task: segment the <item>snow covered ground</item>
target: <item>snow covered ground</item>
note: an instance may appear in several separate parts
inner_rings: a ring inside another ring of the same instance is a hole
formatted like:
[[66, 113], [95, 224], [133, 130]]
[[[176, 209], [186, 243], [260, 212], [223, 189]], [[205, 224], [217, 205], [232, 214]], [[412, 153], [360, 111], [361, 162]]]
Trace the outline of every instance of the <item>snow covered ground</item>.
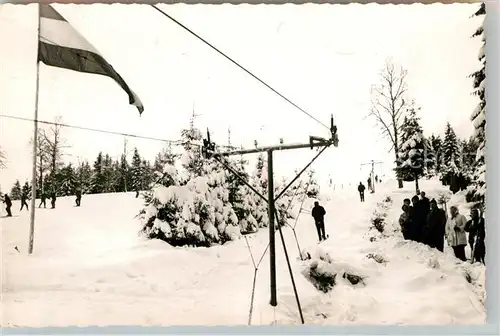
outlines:
[[[147, 241], [139, 236], [140, 223], [135, 217], [143, 202], [129, 194], [84, 195], [81, 208], [74, 207], [74, 197], [58, 199], [56, 209], [37, 210], [34, 255], [27, 256], [29, 213], [25, 211], [15, 218], [0, 218], [2, 250], [2, 296], [1, 325], [33, 327], [79, 325], [235, 325], [248, 324], [251, 303], [254, 268], [249, 250], [257, 262], [268, 245], [268, 233], [265, 229], [254, 235], [243, 239], [212, 248], [174, 248], [161, 241]], [[378, 185], [377, 194], [367, 194], [367, 203], [360, 203], [355, 189], [331, 192], [325, 195], [327, 241], [318, 246], [315, 228], [310, 215], [302, 214], [297, 222], [296, 231], [301, 249], [311, 254], [312, 260], [302, 261], [292, 231], [285, 227], [284, 234], [306, 324], [485, 324], [483, 266], [458, 262], [447, 249], [444, 255], [419, 244], [404, 242], [399, 232], [391, 232], [399, 215], [402, 199], [412, 195], [413, 185], [409, 182], [403, 190], [397, 190], [394, 180], [384, 185]], [[257, 273], [251, 324], [296, 324], [300, 321], [281, 242], [277, 233], [277, 269], [278, 307], [269, 307], [269, 254], [265, 255]], [[345, 271], [364, 277], [364, 284], [352, 285], [345, 279], [337, 276], [337, 284], [327, 294], [317, 290], [303, 274], [313, 262], [322, 262], [322, 267], [341, 273]], [[370, 218], [377, 204], [387, 194], [394, 200], [387, 219], [390, 232], [384, 237], [370, 228]], [[432, 198], [440, 187], [435, 181], [422, 181], [422, 188]], [[380, 254], [387, 262], [379, 263], [366, 257], [369, 253]], [[14, 201], [14, 214], [18, 215], [19, 204]], [[330, 262], [317, 261], [328, 257]], [[372, 243], [369, 237], [377, 237]]]

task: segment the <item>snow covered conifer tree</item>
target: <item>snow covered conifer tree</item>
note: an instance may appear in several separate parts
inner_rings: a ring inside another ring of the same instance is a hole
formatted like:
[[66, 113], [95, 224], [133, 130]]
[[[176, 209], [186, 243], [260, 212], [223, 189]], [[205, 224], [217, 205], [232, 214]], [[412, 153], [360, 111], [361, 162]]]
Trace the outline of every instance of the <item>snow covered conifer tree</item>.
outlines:
[[429, 166], [432, 166], [434, 156], [430, 149], [430, 146], [426, 138], [424, 137], [422, 128], [419, 123], [419, 119], [417, 115], [418, 108], [412, 103], [408, 109], [408, 113], [405, 117], [402, 126], [402, 142], [398, 156], [400, 161], [396, 171], [398, 178], [408, 181], [415, 181], [416, 192], [419, 193], [419, 186], [418, 181], [425, 173]]
[[29, 197], [27, 198], [31, 198], [32, 193], [31, 190], [31, 183], [30, 183], [27, 181], [26, 181], [22, 188], [22, 194], [25, 194]]
[[56, 179], [58, 180], [59, 190], [60, 195], [65, 196], [73, 195], [76, 188], [77, 181], [73, 167], [70, 163], [62, 168], [56, 175]]
[[17, 179], [14, 185], [11, 190], [10, 194], [10, 198], [13, 200], [20, 200], [22, 192], [22, 190], [19, 179], [18, 181]]
[[241, 231], [238, 218], [229, 199], [230, 187], [227, 180], [228, 175], [221, 165], [215, 159], [207, 160], [202, 157], [199, 142], [202, 138], [201, 133], [191, 121], [190, 128], [182, 131], [184, 152], [182, 156], [180, 170], [167, 163], [164, 170], [170, 178], [167, 185], [155, 184], [146, 200], [147, 204], [142, 214], [145, 222], [144, 231], [149, 238], [158, 238], [176, 246], [184, 245], [203, 246], [210, 246], [214, 244], [220, 244], [240, 237]]
[[[267, 169], [267, 159], [265, 158], [263, 153], [260, 153], [257, 158], [257, 162], [255, 168], [252, 179], [252, 183], [254, 187], [258, 191], [264, 196], [267, 197], [267, 188], [268, 184]], [[268, 209], [268, 204], [264, 200], [259, 197], [255, 198], [256, 212], [255, 218], [260, 228], [269, 226]]]
[[137, 148], [134, 148], [134, 151], [132, 159], [131, 168], [131, 181], [133, 190], [137, 191], [142, 190], [143, 186], [143, 163], [141, 157]]
[[442, 140], [440, 136], [432, 134], [430, 138], [428, 140], [432, 151], [434, 156], [434, 174], [432, 175], [438, 175], [441, 173], [442, 165]]
[[203, 159], [201, 153], [201, 146], [203, 137], [201, 131], [194, 126], [194, 115], [190, 122], [190, 127], [181, 131], [182, 144], [184, 149], [184, 152], [181, 157], [181, 164], [188, 174], [185, 178], [186, 178], [186, 182], [193, 176], [201, 176], [203, 172]]
[[83, 194], [86, 194], [91, 192], [93, 187], [92, 180], [92, 170], [88, 162], [86, 161], [80, 165], [76, 170], [76, 177], [79, 188], [81, 188]]
[[458, 139], [453, 129], [449, 123], [447, 123], [443, 143], [443, 161], [444, 167], [442, 179], [443, 184], [449, 185], [452, 192], [457, 192], [459, 189], [458, 182], [457, 178], [461, 171], [461, 160], [461, 151]]
[[[486, 171], [485, 156], [486, 138], [485, 134], [486, 122], [485, 81], [486, 75], [485, 73], [486, 61], [484, 50], [486, 39], [483, 26], [485, 22], [483, 22], [473, 35], [473, 37], [481, 37], [483, 44], [480, 49], [478, 56], [479, 60], [482, 64], [480, 69], [472, 74], [473, 80], [473, 94], [479, 97], [480, 101], [477, 107], [472, 113], [471, 117], [475, 130], [475, 136], [478, 146], [475, 163], [472, 185], [469, 189], [467, 198], [473, 201], [477, 201], [484, 204], [484, 200], [486, 189]], [[486, 9], [484, 1], [474, 15], [475, 16], [482, 16], [486, 15]]]
[[307, 174], [308, 179], [307, 186], [307, 197], [312, 198], [316, 198], [318, 197], [320, 192], [320, 188], [316, 178], [315, 175], [315, 171], [311, 169], [310, 169]]
[[104, 171], [104, 160], [103, 153], [101, 152], [100, 151], [93, 166], [92, 179], [92, 188], [91, 192], [95, 194], [102, 193], [104, 189], [105, 182], [105, 178], [103, 173]]

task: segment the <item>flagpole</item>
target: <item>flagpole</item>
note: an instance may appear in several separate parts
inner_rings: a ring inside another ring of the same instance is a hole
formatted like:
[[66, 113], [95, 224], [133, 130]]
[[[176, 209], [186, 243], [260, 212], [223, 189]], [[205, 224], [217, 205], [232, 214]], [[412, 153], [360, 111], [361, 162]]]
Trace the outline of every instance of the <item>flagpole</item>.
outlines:
[[40, 66], [39, 57], [40, 26], [40, 3], [38, 6], [37, 21], [38, 19], [37, 32], [37, 40], [36, 69], [35, 104], [34, 119], [33, 152], [32, 181], [32, 192], [31, 205], [30, 220], [29, 241], [28, 254], [32, 254], [33, 251], [34, 239], [35, 209], [36, 205], [36, 187], [37, 165], [36, 167], [37, 159], [38, 135], [38, 116], [39, 94], [39, 70]]

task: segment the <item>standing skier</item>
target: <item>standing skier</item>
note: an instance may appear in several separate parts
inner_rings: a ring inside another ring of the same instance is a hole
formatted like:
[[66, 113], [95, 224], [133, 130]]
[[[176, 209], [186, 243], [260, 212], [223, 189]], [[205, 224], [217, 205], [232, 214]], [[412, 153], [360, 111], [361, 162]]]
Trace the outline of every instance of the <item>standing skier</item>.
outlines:
[[55, 209], [56, 199], [57, 199], [56, 197], [56, 193], [53, 191], [51, 194], [51, 208], [54, 209]]
[[371, 183], [372, 181], [370, 176], [367, 180], [367, 186], [370, 191], [374, 190], [373, 189]]
[[326, 213], [325, 209], [321, 206], [320, 206], [318, 201], [315, 201], [314, 206], [312, 210], [312, 217], [314, 218], [317, 231], [319, 239], [319, 241], [326, 240], [324, 217]]
[[40, 209], [43, 203], [44, 208], [46, 208], [46, 196], [45, 192], [42, 192], [41, 195], [41, 201], [39, 205], [39, 207]]
[[7, 217], [12, 217], [11, 209], [12, 203], [12, 202], [8, 194], [5, 194], [3, 203], [4, 202], [6, 206]]
[[22, 211], [24, 207], [25, 205], [28, 211], [29, 211], [28, 205], [27, 202], [28, 197], [26, 193], [24, 191], [21, 196], [21, 206], [20, 211]]
[[75, 202], [77, 207], [80, 207], [82, 195], [82, 193], [81, 189], [77, 189], [76, 192], [76, 198]]
[[364, 192], [366, 188], [365, 187], [362, 183], [361, 181], [358, 186], [358, 190], [360, 197], [360, 201], [363, 202], [365, 201]]

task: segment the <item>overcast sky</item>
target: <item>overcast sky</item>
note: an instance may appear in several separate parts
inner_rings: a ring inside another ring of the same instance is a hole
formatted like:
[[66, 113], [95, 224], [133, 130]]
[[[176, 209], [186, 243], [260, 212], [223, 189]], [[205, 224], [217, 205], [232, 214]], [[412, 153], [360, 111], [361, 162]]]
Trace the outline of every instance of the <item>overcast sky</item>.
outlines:
[[[327, 150], [314, 167], [325, 182], [330, 175], [335, 183], [355, 183], [366, 180], [368, 167], [361, 169], [359, 164], [373, 159], [388, 162], [378, 173], [389, 173], [393, 158], [387, 141], [383, 140], [371, 119], [363, 120], [370, 108], [370, 86], [379, 82], [378, 74], [387, 56], [408, 69], [409, 94], [422, 107], [421, 122], [426, 134], [442, 133], [448, 120], [462, 138], [472, 135], [472, 125], [468, 118], [478, 102], [471, 94], [472, 82], [467, 76], [479, 67], [477, 59], [480, 41], [470, 37], [479, 24], [479, 20], [470, 18], [479, 4], [427, 5], [313, 5], [160, 5], [167, 12], [258, 76], [295, 103], [326, 124], [332, 112], [339, 129], [340, 146]], [[227, 129], [231, 128], [233, 144], [253, 147], [254, 138], [262, 145], [277, 144], [282, 137], [286, 143], [308, 141], [308, 135], [327, 136], [327, 130], [148, 5], [54, 5], [55, 8], [101, 52], [143, 101], [146, 110], [141, 117], [118, 85], [107, 77], [74, 72], [40, 65], [39, 120], [52, 121], [59, 115], [68, 124], [167, 139], [179, 139], [181, 127], [187, 127], [194, 107], [197, 114], [196, 126], [204, 130], [209, 127], [216, 142], [227, 144]], [[36, 5], [0, 5], [0, 114], [34, 118], [36, 62]], [[8, 168], [0, 172], [0, 185], [4, 191], [9, 190], [14, 181], [31, 179], [31, 152], [29, 143], [34, 127], [30, 122], [0, 118], [0, 144], [8, 156]], [[100, 150], [117, 158], [123, 150], [124, 137], [65, 128], [62, 135], [72, 147], [66, 150], [68, 160], [87, 159], [92, 163]], [[278, 154], [274, 163], [281, 174], [287, 175], [306, 164], [315, 153], [309, 149]], [[150, 161], [163, 146], [161, 142], [128, 138], [129, 149], [135, 146]]]

